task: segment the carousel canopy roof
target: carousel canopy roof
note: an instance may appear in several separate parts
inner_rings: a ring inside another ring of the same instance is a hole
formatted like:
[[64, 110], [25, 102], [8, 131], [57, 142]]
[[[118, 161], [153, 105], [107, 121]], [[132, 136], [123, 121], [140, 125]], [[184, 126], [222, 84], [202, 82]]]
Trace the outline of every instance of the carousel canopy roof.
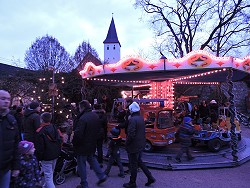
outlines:
[[238, 81], [243, 79], [249, 74], [250, 68], [250, 58], [249, 56], [242, 59], [230, 57], [216, 57], [205, 51], [200, 50], [198, 51], [194, 51], [179, 59], [174, 59], [170, 60], [163, 58], [156, 61], [147, 61], [138, 57], [127, 57], [114, 64], [108, 64], [96, 66], [91, 62], [86, 63], [80, 73], [83, 79], [91, 80], [98, 84], [119, 85], [117, 86], [125, 85], [130, 86], [139, 84], [148, 83], [151, 81], [161, 81], [170, 80], [176, 83], [181, 82], [226, 82], [230, 70], [232, 70], [232, 81]]

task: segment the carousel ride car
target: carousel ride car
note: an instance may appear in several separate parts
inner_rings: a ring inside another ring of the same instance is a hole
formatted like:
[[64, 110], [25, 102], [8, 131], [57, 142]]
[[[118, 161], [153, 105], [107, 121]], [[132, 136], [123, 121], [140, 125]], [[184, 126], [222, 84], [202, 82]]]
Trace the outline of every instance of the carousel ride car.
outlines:
[[[150, 152], [156, 147], [164, 147], [175, 142], [175, 137], [176, 129], [173, 122], [173, 110], [160, 105], [165, 101], [162, 99], [134, 99], [132, 100], [140, 104], [140, 112], [143, 117], [145, 122], [146, 136], [146, 145], [143, 151]], [[113, 127], [116, 127], [125, 120], [125, 113], [126, 100], [122, 98], [114, 99], [114, 102], [110, 118], [108, 122], [108, 134], [110, 131]], [[120, 135], [123, 141], [127, 140], [126, 139], [125, 131], [123, 128]]]

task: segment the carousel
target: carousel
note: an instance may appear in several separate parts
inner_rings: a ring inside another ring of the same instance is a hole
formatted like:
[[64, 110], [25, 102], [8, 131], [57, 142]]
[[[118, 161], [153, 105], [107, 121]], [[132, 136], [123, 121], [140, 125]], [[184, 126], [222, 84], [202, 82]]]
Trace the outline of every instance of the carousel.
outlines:
[[199, 50], [197, 51], [193, 51], [182, 58], [178, 59], [169, 59], [163, 56], [159, 60], [153, 61], [148, 61], [138, 57], [127, 57], [114, 64], [105, 64], [97, 66], [93, 62], [88, 62], [81, 68], [80, 73], [84, 81], [91, 81], [100, 85], [127, 86], [132, 87], [132, 97], [134, 88], [148, 86], [150, 91], [140, 98], [149, 99], [164, 99], [164, 106], [168, 108], [174, 108], [174, 87], [179, 84], [214, 85], [222, 83], [228, 83], [228, 91], [230, 106], [229, 106], [231, 129], [230, 127], [231, 141], [231, 153], [233, 162], [238, 160], [237, 149], [238, 140], [235, 131], [236, 131], [235, 118], [237, 113], [235, 107], [233, 91], [233, 82], [241, 80], [249, 74], [250, 68], [250, 57], [248, 56], [243, 58], [225, 57], [217, 57], [203, 50]]

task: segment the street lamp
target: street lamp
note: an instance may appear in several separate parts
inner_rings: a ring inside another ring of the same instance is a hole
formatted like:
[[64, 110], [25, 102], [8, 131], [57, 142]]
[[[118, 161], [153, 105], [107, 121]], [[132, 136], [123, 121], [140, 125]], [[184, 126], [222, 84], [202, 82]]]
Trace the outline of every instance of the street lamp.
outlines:
[[55, 68], [51, 66], [52, 67], [47, 67], [49, 68], [47, 69], [52, 71], [52, 82], [49, 86], [49, 96], [52, 96], [52, 122], [54, 123], [55, 105], [55, 96], [57, 96], [58, 95], [57, 86], [55, 83]]
[[166, 69], [166, 59], [167, 59], [161, 52], [162, 55], [160, 59], [161, 60], [165, 61], [164, 62], [164, 72]]

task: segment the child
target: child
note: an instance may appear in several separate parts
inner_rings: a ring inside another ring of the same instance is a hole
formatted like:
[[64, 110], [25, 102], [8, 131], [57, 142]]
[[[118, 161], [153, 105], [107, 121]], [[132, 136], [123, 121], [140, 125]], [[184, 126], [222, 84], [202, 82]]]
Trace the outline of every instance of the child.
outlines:
[[119, 136], [120, 132], [120, 129], [114, 128], [112, 128], [110, 132], [111, 132], [112, 135], [110, 139], [110, 143], [109, 144], [107, 157], [109, 157], [108, 164], [106, 170], [104, 171], [106, 175], [108, 175], [114, 162], [115, 161], [116, 161], [119, 168], [120, 172], [118, 175], [118, 176], [123, 178], [125, 177], [123, 168], [120, 157], [120, 152], [119, 150], [121, 142], [121, 137]]
[[179, 132], [180, 144], [181, 147], [175, 159], [176, 159], [176, 162], [181, 163], [181, 158], [184, 152], [185, 152], [188, 158], [188, 160], [193, 160], [194, 158], [191, 153], [190, 148], [190, 147], [192, 144], [191, 139], [192, 135], [196, 133], [196, 131], [192, 123], [192, 118], [188, 117], [184, 117], [183, 120], [183, 124], [181, 124], [179, 129], [178, 132]]
[[16, 178], [15, 183], [16, 186], [14, 187], [27, 188], [32, 188], [36, 187], [36, 184], [41, 181], [41, 179], [39, 167], [38, 162], [34, 154], [35, 148], [34, 149], [34, 144], [31, 142], [25, 141], [21, 141], [19, 144], [18, 149], [21, 156], [20, 165], [21, 163], [20, 173], [18, 177]]
[[52, 124], [51, 125], [52, 116], [49, 112], [44, 112], [41, 116], [41, 123], [40, 128], [36, 129], [37, 134], [37, 138], [36, 147], [37, 152], [36, 153], [39, 160], [41, 160], [42, 168], [44, 175], [46, 187], [51, 188], [55, 188], [55, 186], [53, 180], [53, 174], [55, 167], [57, 158], [58, 158], [61, 151], [61, 147], [62, 139], [59, 132], [56, 127]]

